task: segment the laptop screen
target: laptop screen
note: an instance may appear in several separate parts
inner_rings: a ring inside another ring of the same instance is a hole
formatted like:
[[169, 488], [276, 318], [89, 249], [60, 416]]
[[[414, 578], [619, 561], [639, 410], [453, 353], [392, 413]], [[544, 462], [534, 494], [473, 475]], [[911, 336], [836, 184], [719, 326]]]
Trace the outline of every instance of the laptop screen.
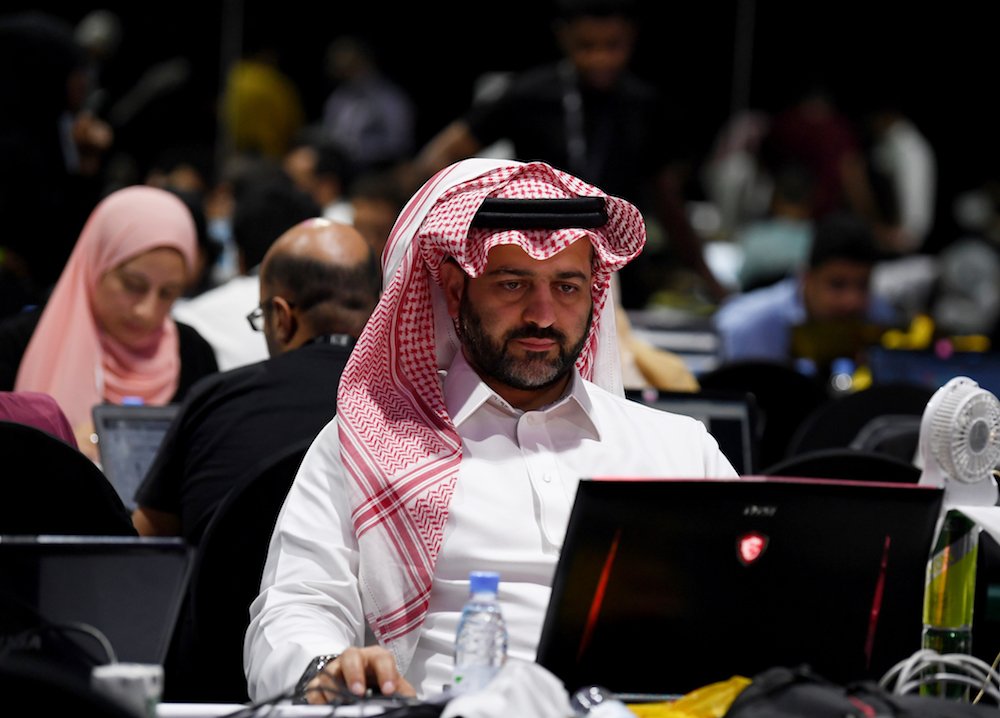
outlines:
[[180, 409], [178, 404], [161, 406], [99, 404], [92, 410], [101, 468], [129, 511], [135, 510], [134, 495], [145, 476], [169, 427]]
[[936, 390], [956, 376], [965, 376], [974, 380], [983, 388], [1000, 395], [1000, 354], [993, 352], [954, 352], [947, 356], [940, 356], [930, 350], [904, 350], [873, 347], [866, 352], [873, 383], [904, 382]]
[[45, 625], [62, 632], [96, 658], [105, 659], [100, 643], [82, 630], [67, 630], [73, 626], [93, 628], [107, 640], [119, 661], [163, 664], [188, 583], [192, 552], [181, 538], [41, 536], [0, 536], [0, 645], [23, 645], [32, 632]]
[[643, 389], [626, 390], [626, 397], [664, 411], [690, 416], [701, 421], [719, 444], [721, 450], [740, 475], [748, 475], [757, 471], [757, 443], [756, 406], [753, 395], [749, 393], [706, 390], [695, 392], [677, 392]]
[[[770, 667], [809, 664], [820, 674], [837, 683], [879, 676], [921, 647], [923, 579], [943, 496], [941, 489], [912, 485], [753, 477], [733, 480], [585, 480], [580, 483], [555, 575], [536, 660], [562, 680], [569, 690], [597, 683], [623, 695], [680, 695], [736, 675], [750, 677]], [[621, 660], [639, 653], [651, 648], [653, 660]]]

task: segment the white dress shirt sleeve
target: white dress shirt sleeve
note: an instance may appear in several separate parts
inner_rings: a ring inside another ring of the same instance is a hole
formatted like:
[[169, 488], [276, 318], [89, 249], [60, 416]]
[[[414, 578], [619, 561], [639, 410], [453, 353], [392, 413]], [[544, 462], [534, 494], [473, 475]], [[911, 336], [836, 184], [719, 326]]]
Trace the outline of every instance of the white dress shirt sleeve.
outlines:
[[276, 523], [262, 577], [262, 592], [250, 606], [250, 621], [244, 642], [244, 664], [251, 701], [266, 700], [292, 689], [313, 658], [325, 654], [336, 654], [353, 645], [363, 645], [365, 624], [358, 585], [358, 551], [347, 502], [346, 474], [340, 460], [337, 423], [335, 418], [320, 433], [307, 452]]

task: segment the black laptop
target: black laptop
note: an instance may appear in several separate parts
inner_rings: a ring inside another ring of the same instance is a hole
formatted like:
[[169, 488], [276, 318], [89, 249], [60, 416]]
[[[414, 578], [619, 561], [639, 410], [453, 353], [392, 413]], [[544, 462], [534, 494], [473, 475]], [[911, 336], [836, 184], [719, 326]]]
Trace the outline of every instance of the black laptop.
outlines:
[[836, 683], [879, 678], [891, 667], [920, 648], [925, 569], [942, 503], [943, 490], [924, 486], [840, 481], [751, 477], [732, 480], [657, 480], [591, 479], [580, 482], [557, 569], [536, 660], [563, 681], [569, 691], [595, 683], [630, 697], [677, 695], [739, 675], [750, 678], [769, 667], [807, 665]]
[[143, 480], [167, 432], [180, 408], [179, 404], [155, 406], [151, 405], [133, 405], [97, 404], [92, 411], [101, 468], [129, 511], [135, 510], [135, 492]]
[[188, 584], [193, 553], [181, 538], [58, 536], [0, 536], [0, 645], [25, 649], [37, 645], [48, 645], [57, 637], [58, 643], [73, 642], [101, 663], [110, 661], [108, 646], [118, 661], [163, 664]]

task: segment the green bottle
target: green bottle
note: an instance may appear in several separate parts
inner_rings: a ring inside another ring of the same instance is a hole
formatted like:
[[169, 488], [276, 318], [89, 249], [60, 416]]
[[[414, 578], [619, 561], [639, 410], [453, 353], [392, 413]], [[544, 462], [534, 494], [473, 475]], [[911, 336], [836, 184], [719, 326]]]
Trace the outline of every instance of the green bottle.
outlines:
[[[942, 655], [951, 654], [971, 655], [972, 643], [972, 626], [975, 590], [979, 527], [970, 519], [958, 511], [948, 510], [943, 518], [927, 567], [923, 612], [922, 648], [933, 650]], [[968, 699], [969, 690], [966, 686], [941, 682], [929, 682], [922, 687], [923, 694], [963, 699]], [[940, 672], [946, 672], [948, 667], [940, 666]]]

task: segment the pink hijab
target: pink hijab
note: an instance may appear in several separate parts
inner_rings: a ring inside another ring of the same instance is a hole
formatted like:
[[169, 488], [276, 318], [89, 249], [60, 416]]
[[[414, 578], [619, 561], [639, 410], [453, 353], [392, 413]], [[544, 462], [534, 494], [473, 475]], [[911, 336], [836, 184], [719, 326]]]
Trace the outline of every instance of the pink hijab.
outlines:
[[[438, 285], [440, 263], [452, 256], [470, 277], [483, 272], [490, 247], [500, 244], [517, 244], [535, 259], [547, 259], [578, 239], [586, 238], [594, 246], [593, 326], [577, 365], [582, 376], [610, 390], [621, 392], [618, 351], [614, 331], [613, 303], [608, 301], [611, 275], [640, 253], [645, 241], [645, 221], [635, 207], [546, 164], [478, 159], [464, 160], [436, 173], [411, 199], [398, 218], [383, 253], [384, 293], [345, 367], [338, 396], [338, 423], [342, 461], [352, 480], [348, 482], [353, 522], [360, 549], [359, 575], [366, 619], [381, 643], [392, 650], [402, 671], [407, 669], [427, 609], [432, 578], [461, 461], [461, 439], [448, 414], [437, 370], [448, 367], [459, 346]], [[470, 224], [484, 198], [570, 198], [585, 196], [605, 197], [609, 222], [598, 229], [521, 230], [470, 230]]]
[[119, 404], [124, 396], [139, 396], [148, 404], [166, 404], [176, 392], [180, 366], [177, 328], [169, 316], [146, 350], [133, 350], [119, 343], [100, 329], [92, 312], [91, 298], [103, 274], [123, 263], [154, 248], [172, 248], [180, 252], [189, 271], [195, 266], [197, 248], [195, 224], [189, 210], [179, 198], [165, 190], [139, 185], [117, 190], [101, 201], [90, 215], [43, 312], [22, 359], [15, 384], [16, 391], [40, 391], [54, 396], [74, 427], [90, 420], [93, 405], [107, 401]]

